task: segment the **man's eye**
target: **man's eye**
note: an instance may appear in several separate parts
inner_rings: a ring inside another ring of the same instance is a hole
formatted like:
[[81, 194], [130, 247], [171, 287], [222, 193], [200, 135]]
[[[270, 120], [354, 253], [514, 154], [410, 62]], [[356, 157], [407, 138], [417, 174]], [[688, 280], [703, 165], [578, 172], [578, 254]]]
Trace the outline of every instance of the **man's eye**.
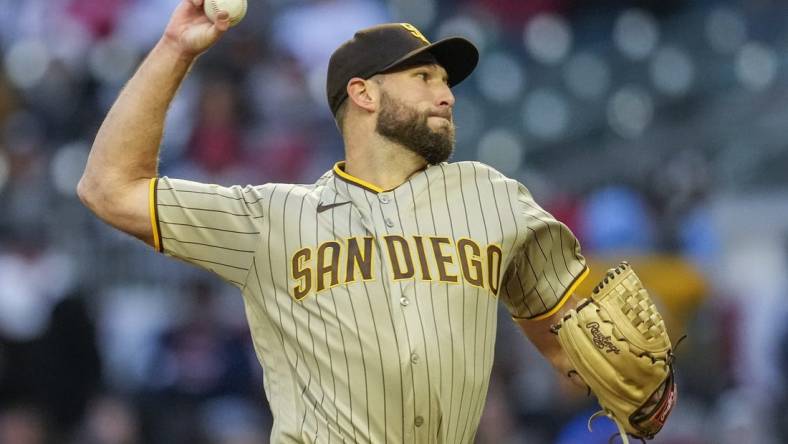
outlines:
[[415, 75], [423, 80], [427, 80], [429, 76], [427, 73], [425, 73], [421, 72], [423, 73], [418, 73]]

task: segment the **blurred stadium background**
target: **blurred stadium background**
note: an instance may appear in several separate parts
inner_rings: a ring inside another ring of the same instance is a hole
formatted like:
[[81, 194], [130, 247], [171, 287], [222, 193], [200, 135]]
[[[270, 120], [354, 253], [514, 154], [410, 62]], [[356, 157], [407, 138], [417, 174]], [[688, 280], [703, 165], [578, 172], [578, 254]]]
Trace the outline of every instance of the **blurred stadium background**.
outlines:
[[[662, 305], [674, 339], [689, 334], [678, 350], [679, 406], [655, 443], [788, 443], [788, 331], [785, 320], [788, 231], [788, 4], [778, 0], [617, 0], [250, 0], [247, 19], [200, 59], [171, 109], [161, 159], [161, 174], [218, 183], [311, 182], [342, 156], [342, 146], [324, 99], [324, 74], [330, 52], [359, 28], [384, 21], [411, 21], [433, 40], [453, 34], [467, 36], [478, 44], [483, 55], [476, 73], [456, 90], [457, 160], [478, 159], [525, 183], [541, 203], [577, 232], [593, 270], [585, 291], [611, 264], [624, 257], [633, 262]], [[99, 123], [124, 83], [159, 36], [177, 0], [0, 0], [0, 444], [91, 443], [266, 443], [271, 421], [239, 294], [212, 277], [157, 255], [140, 243], [101, 224], [77, 201], [75, 187]], [[593, 434], [583, 430], [595, 403], [557, 378], [502, 311], [496, 357], [486, 411], [477, 436], [478, 443], [605, 443], [614, 428], [600, 419]]]

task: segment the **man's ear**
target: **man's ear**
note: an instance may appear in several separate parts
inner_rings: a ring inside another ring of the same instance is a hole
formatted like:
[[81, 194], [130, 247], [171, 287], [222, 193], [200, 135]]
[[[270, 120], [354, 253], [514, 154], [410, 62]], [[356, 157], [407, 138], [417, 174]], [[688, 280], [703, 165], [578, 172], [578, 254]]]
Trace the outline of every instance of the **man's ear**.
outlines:
[[348, 81], [347, 87], [348, 99], [352, 101], [357, 106], [369, 112], [374, 112], [377, 110], [379, 101], [379, 87], [373, 80], [366, 80], [358, 77], [354, 77]]

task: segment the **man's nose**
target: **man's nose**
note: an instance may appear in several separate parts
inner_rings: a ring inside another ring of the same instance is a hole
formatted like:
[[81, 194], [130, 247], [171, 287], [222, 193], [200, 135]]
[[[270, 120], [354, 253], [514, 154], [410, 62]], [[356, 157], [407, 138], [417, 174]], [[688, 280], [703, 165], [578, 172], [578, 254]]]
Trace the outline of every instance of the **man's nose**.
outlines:
[[451, 108], [455, 105], [455, 98], [451, 90], [448, 85], [444, 85], [441, 89], [437, 96], [437, 103], [440, 108], [446, 107]]

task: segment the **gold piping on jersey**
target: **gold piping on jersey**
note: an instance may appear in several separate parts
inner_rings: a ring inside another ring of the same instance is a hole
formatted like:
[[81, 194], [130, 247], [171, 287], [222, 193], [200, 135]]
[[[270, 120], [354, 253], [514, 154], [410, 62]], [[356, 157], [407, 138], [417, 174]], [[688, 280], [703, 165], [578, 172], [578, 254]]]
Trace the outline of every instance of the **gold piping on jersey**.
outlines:
[[588, 275], [590, 271], [590, 268], [586, 266], [584, 270], [580, 275], [576, 277], [574, 281], [566, 291], [557, 304], [553, 308], [546, 312], [542, 314], [527, 319], [536, 321], [545, 319], [550, 317], [559, 311], [560, 309], [566, 302], [571, 296], [580, 284]]
[[154, 249], [158, 252], [163, 252], [163, 247], [160, 236], [160, 231], [158, 226], [157, 203], [157, 186], [158, 178], [152, 178], [149, 183], [149, 212], [154, 243]]
[[384, 189], [354, 176], [344, 171], [345, 165], [345, 161], [340, 161], [335, 164], [333, 168], [334, 172], [342, 179], [349, 183], [354, 184], [375, 193], [380, 193], [385, 191]]

